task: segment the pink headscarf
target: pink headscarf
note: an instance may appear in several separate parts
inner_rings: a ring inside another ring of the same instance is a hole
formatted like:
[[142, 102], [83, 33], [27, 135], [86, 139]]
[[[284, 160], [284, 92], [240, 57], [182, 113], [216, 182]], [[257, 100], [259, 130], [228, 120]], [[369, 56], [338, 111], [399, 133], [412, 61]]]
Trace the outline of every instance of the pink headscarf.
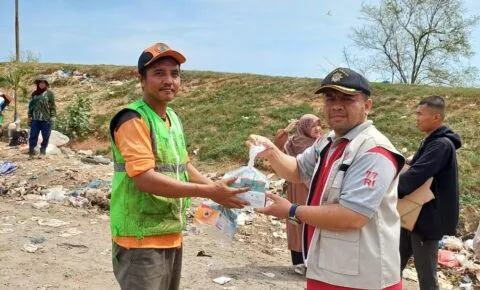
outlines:
[[297, 125], [297, 129], [296, 133], [289, 138], [284, 147], [285, 151], [288, 155], [295, 156], [302, 153], [307, 148], [311, 146], [316, 141], [317, 137], [310, 136], [312, 128], [316, 126], [319, 119], [318, 117], [312, 114], [304, 114], [300, 119]]

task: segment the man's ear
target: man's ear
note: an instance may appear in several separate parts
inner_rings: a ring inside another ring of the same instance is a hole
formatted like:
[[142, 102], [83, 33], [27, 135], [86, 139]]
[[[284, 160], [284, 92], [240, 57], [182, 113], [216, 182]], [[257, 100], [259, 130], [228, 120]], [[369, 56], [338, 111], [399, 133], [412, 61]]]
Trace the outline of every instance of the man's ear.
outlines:
[[140, 74], [139, 77], [139, 82], [140, 80], [142, 91], [144, 89], [145, 77], [144, 79], [143, 75]]
[[369, 114], [372, 108], [373, 104], [373, 102], [371, 98], [368, 98], [365, 102], [365, 111], [367, 115]]

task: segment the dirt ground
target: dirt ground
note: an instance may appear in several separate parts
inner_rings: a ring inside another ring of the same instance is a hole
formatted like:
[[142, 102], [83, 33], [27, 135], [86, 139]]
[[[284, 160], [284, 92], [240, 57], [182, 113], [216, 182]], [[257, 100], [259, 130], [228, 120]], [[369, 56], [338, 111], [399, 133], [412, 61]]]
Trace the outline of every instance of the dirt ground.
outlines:
[[[6, 176], [0, 176], [0, 186], [9, 189], [16, 188], [15, 194], [0, 196], [0, 283], [0, 289], [119, 289], [112, 272], [111, 261], [111, 241], [108, 212], [95, 207], [75, 208], [67, 202], [47, 201], [48, 207], [38, 208], [40, 192], [56, 185], [62, 185], [67, 193], [94, 180], [110, 180], [112, 175], [112, 166], [81, 163], [78, 157], [50, 156], [45, 159], [28, 160], [26, 154], [21, 154], [15, 149], [7, 149], [4, 143], [0, 143], [0, 160], [8, 160], [17, 164], [18, 168], [14, 173]], [[285, 223], [253, 213], [251, 223], [244, 226], [240, 226], [233, 241], [223, 238], [210, 229], [190, 223], [185, 234], [182, 279], [181, 289], [305, 289], [305, 279], [290, 269], [290, 256], [286, 246], [284, 233]], [[223, 286], [215, 284], [212, 280], [222, 275], [233, 279]], [[412, 282], [406, 282], [404, 289], [418, 289]], [[48, 224], [55, 218], [57, 224]], [[206, 256], [197, 256], [202, 250]], [[197, 200], [192, 209], [200, 202]]]

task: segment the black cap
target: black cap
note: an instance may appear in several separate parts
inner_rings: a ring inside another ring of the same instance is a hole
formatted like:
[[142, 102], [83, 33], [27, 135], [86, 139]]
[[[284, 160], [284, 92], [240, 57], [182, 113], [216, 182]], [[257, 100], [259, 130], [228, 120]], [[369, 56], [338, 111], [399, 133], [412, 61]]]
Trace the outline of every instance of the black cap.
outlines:
[[323, 80], [320, 88], [314, 93], [317, 94], [321, 93], [328, 89], [332, 89], [337, 90], [346, 94], [355, 95], [353, 94], [363, 93], [368, 96], [372, 95], [371, 94], [371, 90], [369, 86], [368, 81], [365, 77], [358, 73], [350, 69], [346, 68], [337, 68], [329, 73]]

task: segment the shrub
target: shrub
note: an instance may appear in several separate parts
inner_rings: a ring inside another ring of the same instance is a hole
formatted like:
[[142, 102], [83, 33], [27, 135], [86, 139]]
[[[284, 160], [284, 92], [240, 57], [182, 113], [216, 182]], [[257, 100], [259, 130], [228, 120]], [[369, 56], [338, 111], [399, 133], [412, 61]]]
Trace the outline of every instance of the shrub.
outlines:
[[74, 103], [68, 106], [64, 112], [58, 115], [57, 120], [55, 124], [55, 128], [59, 131], [73, 139], [87, 136], [87, 135], [93, 131], [90, 127], [89, 120], [91, 112], [92, 101], [85, 95], [77, 95]]

